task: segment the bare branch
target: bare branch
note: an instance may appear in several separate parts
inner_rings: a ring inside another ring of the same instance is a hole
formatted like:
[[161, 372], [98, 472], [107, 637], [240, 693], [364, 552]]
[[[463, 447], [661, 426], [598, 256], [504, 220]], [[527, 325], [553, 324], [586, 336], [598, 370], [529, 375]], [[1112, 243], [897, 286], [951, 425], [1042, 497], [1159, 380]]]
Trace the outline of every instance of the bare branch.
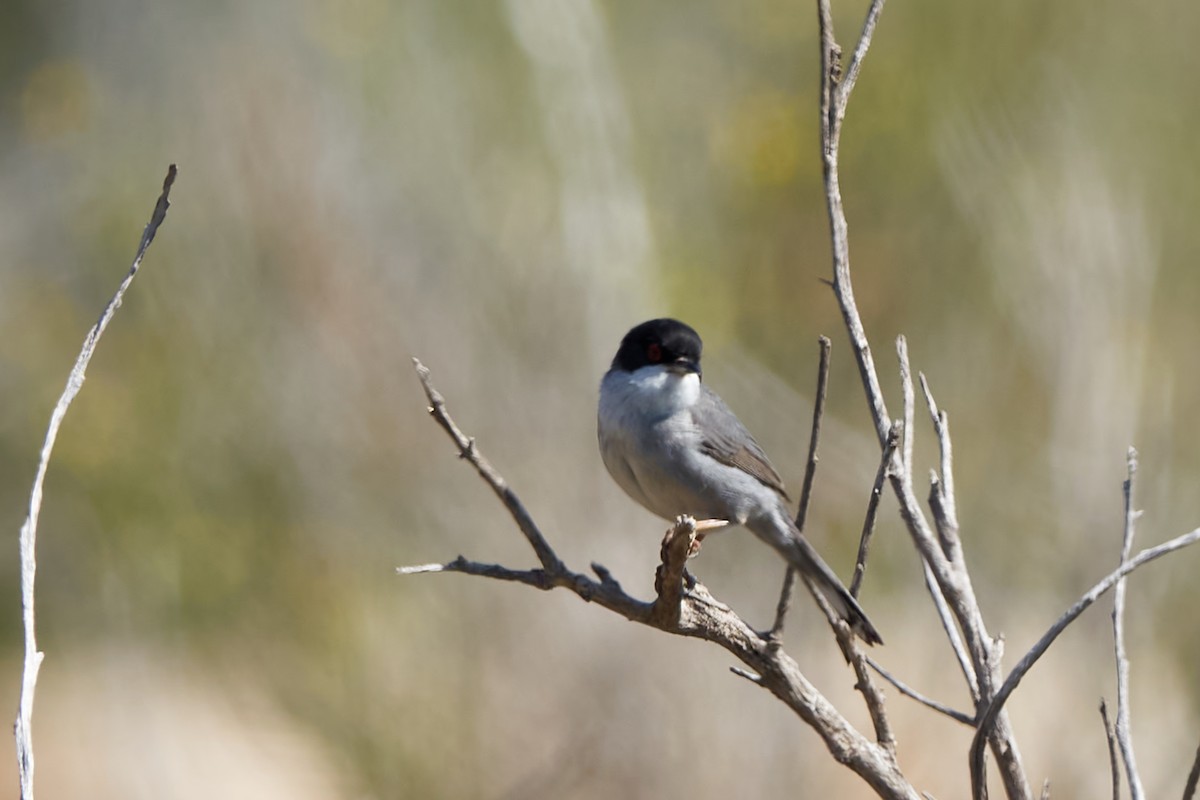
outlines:
[[740, 677], [744, 678], [757, 685], [762, 685], [762, 677], [748, 670], [735, 666], [731, 666], [729, 671]]
[[904, 480], [911, 482], [913, 474], [913, 451], [915, 432], [915, 397], [907, 348], [906, 338], [902, 335], [896, 338], [896, 348], [899, 365], [899, 372], [903, 393], [904, 427], [903, 447], [901, 460]]
[[935, 401], [924, 372], [919, 372], [918, 377], [939, 444], [941, 484], [938, 494], [942, 509], [941, 520], [935, 511], [935, 521], [940, 527], [945, 524], [951, 527], [955, 533], [953, 539], [957, 540], [958, 525], [954, 485], [952, 448], [947, 413], [939, 408]]
[[867, 657], [859, 646], [855, 636], [849, 626], [833, 608], [823, 594], [818, 591], [811, 591], [812, 595], [821, 609], [835, 634], [840, 649], [843, 655], [854, 670], [857, 679], [855, 687], [862, 695], [876, 734], [876, 741], [884, 748], [892, 762], [896, 762], [896, 740], [886, 713], [885, 700], [883, 692], [871, 676]]
[[445, 564], [435, 563], [420, 565], [398, 567], [396, 571], [401, 575], [409, 575], [445, 572], [451, 572], [488, 577], [494, 579], [521, 583], [545, 590], [554, 588], [559, 585], [554, 576], [544, 570], [514, 570], [497, 565], [471, 561], [460, 556], [454, 560]]
[[39, 670], [44, 654], [37, 649], [35, 622], [36, 537], [46, 474], [59, 430], [68, 409], [84, 383], [86, 370], [99, 341], [122, 302], [124, 295], [138, 272], [142, 261], [169, 209], [169, 194], [177, 174], [176, 165], [170, 164], [162, 188], [149, 222], [145, 227], [130, 268], [95, 324], [88, 333], [62, 393], [52, 413], [31, 492], [28, 513], [20, 533], [21, 588], [25, 649], [23, 675], [18, 714], [14, 726], [22, 800], [33, 800], [34, 758], [31, 727], [33, 704]]
[[923, 562], [922, 567], [923, 577], [929, 594], [968, 687], [972, 699], [977, 705], [980, 699], [980, 690], [975, 671], [972, 666], [971, 658], [956, 625], [951, 611], [928, 563]]
[[[819, 358], [817, 387], [815, 395], [807, 463], [799, 501], [796, 523], [797, 529], [804, 533], [816, 467], [819, 459], [817, 454], [822, 420], [826, 398], [830, 360], [831, 342], [826, 336], [820, 336], [818, 341], [820, 353]], [[775, 619], [768, 636], [772, 641], [781, 641], [786, 615], [790, 607], [796, 577], [794, 568], [789, 566], [786, 571], [784, 580], [777, 606]]]
[[797, 574], [796, 570], [790, 566], [786, 569], [783, 583], [777, 603], [775, 618], [771, 628], [766, 637], [771, 641], [778, 644], [782, 643], [782, 637], [785, 624], [786, 616], [790, 609], [793, 597]]
[[983, 744], [1008, 698], [1031, 668], [1061, 633], [1093, 603], [1116, 584], [1119, 580], [1149, 562], [1194, 543], [1200, 539], [1200, 527], [1192, 531], [1154, 547], [1143, 550], [1134, 558], [1126, 562], [1091, 588], [1059, 618], [1035, 645], [1027, 652], [1013, 669], [980, 718], [979, 725], [972, 743], [970, 759], [974, 799], [987, 797], [983, 779]]
[[[824, 182], [831, 237], [833, 262], [833, 288], [842, 313], [881, 447], [885, 446], [890, 426], [890, 420], [864, 328], [853, 297], [847, 227], [838, 179], [838, 146], [841, 124], [850, 91], [837, 89], [841, 77], [840, 50], [834, 36], [830, 0], [818, 0], [818, 17], [821, 46], [821, 124]], [[870, 35], [860, 39], [856, 54], [859, 65], [855, 70], [856, 77], [870, 42]], [[872, 5], [877, 17], [881, 3]]]
[[[1117, 677], [1117, 713], [1115, 732], [1123, 759], [1132, 800], [1144, 800], [1144, 791], [1137, 768], [1130, 728], [1129, 687], [1129, 661], [1126, 653], [1124, 633], [1124, 618], [1126, 582], [1123, 577], [1117, 581], [1114, 593], [1114, 607], [1112, 616]], [[1133, 491], [1138, 462], [1136, 450], [1130, 446], [1127, 455], [1127, 477], [1123, 485], [1125, 515], [1120, 564], [1126, 564], [1131, 552], [1137, 517], [1141, 514], [1133, 508]]]
[[[830, 230], [834, 293], [842, 314], [881, 450], [886, 447], [892, 424], [864, 328], [855, 300], [851, 280], [848, 234], [838, 172], [840, 130], [849, 97], [859, 75], [883, 6], [882, 0], [872, 0], [846, 78], [842, 81], [840, 52], [834, 35], [830, 0], [817, 0], [821, 66], [821, 139], [825, 196]], [[994, 685], [999, 681], [999, 662], [995, 646], [987, 632], [961, 554], [952, 559], [944, 554], [912, 490], [910, 476], [907, 471], [891, 475], [891, 484], [900, 504], [900, 513], [921, 556], [928, 565], [963, 634], [983, 700], [991, 698]], [[1022, 800], [1033, 797], [1006, 714], [1001, 713], [989, 736], [1009, 796]], [[913, 435], [909, 424], [906, 435]]]
[[658, 598], [651, 604], [626, 595], [603, 567], [592, 566], [601, 578], [600, 582], [566, 568], [525, 511], [518, 498], [449, 416], [442, 397], [431, 384], [428, 370], [414, 359], [433, 416], [504, 504], [543, 562], [543, 569], [523, 571], [469, 561], [461, 557], [446, 564], [403, 567], [397, 571], [405, 575], [438, 572], [456, 572], [513, 581], [543, 589], [566, 588], [583, 599], [637, 622], [672, 634], [706, 640], [722, 646], [746, 666], [739, 673], [776, 695], [822, 738], [834, 759], [856, 772], [880, 797], [913, 800], [918, 797], [887, 749], [864, 738], [804, 676], [794, 659], [779, 646], [763, 638], [725, 604], [720, 603], [699, 583], [684, 584], [684, 565], [697, 524], [689, 518], [681, 518], [664, 540], [663, 562], [657, 575]]
[[901, 433], [899, 421], [893, 423], [879, 464], [869, 500], [860, 539], [855, 568], [849, 590], [852, 596], [858, 597], [865, 574], [870, 542], [873, 533], [884, 483], [888, 477], [889, 469], [899, 443]]
[[867, 12], [859, 39], [844, 78], [839, 85], [837, 101], [838, 112], [837, 123], [839, 127], [844, 116], [846, 106], [861, 69], [863, 61], [870, 46], [874, 31], [883, 8], [884, 0], [873, 0]]
[[657, 597], [651, 610], [651, 621], [661, 627], [677, 626], [681, 613], [681, 605], [684, 592], [684, 575], [688, 554], [696, 540], [697, 527], [694, 519], [681, 515], [664, 536], [661, 548], [661, 563], [656, 573], [655, 588]]
[[820, 349], [817, 386], [815, 395], [807, 463], [800, 496], [796, 524], [799, 531], [804, 532], [810, 502], [816, 467], [819, 460], [818, 449], [822, 422], [826, 400], [830, 364], [831, 342], [829, 338], [820, 335], [818, 342]]
[[543, 567], [552, 573], [564, 571], [564, 567], [523, 505], [501, 476], [479, 452], [473, 440], [465, 435], [455, 424], [446, 410], [444, 399], [431, 383], [429, 370], [418, 359], [413, 358], [414, 366], [430, 405], [428, 411], [456, 444], [461, 457], [469, 461], [483, 479], [500, 499], [514, 519], [534, 551]]
[[974, 718], [970, 715], [947, 706], [920, 693], [900, 680], [871, 658], [867, 656], [866, 661], [869, 666], [890, 683], [902, 694], [924, 705], [933, 710], [967, 726], [974, 726]]
[[837, 637], [844, 653], [852, 665], [857, 679], [855, 688], [862, 694], [876, 734], [876, 740], [887, 752], [895, 762], [897, 744], [894, 732], [886, 713], [885, 698], [884, 692], [875, 682], [869, 669], [868, 658], [859, 646], [848, 626], [840, 623], [836, 628]]
[[1112, 796], [1113, 800], [1120, 800], [1120, 766], [1118, 761], [1117, 748], [1114, 732], [1109, 720], [1105, 700], [1101, 698], [1099, 708], [1105, 732], [1110, 765]]
[[1198, 746], [1194, 760], [1186, 782], [1184, 792], [1182, 796], [1183, 800], [1193, 800], [1196, 794], [1197, 788], [1200, 783], [1200, 746]]

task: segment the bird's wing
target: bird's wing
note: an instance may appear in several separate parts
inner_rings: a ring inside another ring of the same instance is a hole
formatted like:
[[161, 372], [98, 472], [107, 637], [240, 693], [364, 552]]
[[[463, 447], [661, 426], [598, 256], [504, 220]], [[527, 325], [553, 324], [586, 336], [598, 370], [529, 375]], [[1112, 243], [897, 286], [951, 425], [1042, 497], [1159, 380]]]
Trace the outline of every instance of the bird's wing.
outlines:
[[691, 411], [702, 434], [701, 451], [718, 461], [746, 472], [787, 499], [781, 478], [769, 461], [762, 449], [740, 421], [719, 396], [703, 385], [701, 396]]

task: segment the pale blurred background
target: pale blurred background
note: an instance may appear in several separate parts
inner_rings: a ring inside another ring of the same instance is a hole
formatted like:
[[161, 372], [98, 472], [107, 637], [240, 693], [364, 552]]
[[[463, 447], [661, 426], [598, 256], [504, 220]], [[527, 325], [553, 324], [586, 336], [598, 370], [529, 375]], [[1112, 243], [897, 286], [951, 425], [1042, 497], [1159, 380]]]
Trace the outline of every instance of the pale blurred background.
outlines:
[[[468, 556], [521, 568], [535, 563], [509, 518], [427, 417], [409, 356], [425, 360], [457, 419], [505, 475], [573, 568], [605, 563], [631, 592], [649, 597], [663, 524], [633, 505], [606, 476], [594, 448], [595, 387], [623, 331], [651, 315], [680, 315], [706, 336], [706, 377], [755, 432], [793, 488], [802, 474], [819, 333], [833, 337], [835, 362], [810, 534], [838, 571], [847, 576], [878, 452], [827, 277], [830, 263], [817, 148], [815, 12], [812, 2], [592, 2], [588, 0], [262, 0], [252, 3], [6, 0], [0, 30], [0, 500], [10, 544], [3, 568], [4, 689], [14, 710], [20, 668], [17, 538], [46, 422], [82, 340], [126, 269], [169, 162], [180, 165], [170, 214], [67, 419], [50, 473], [41, 528], [38, 612], [45, 658], [34, 721], [39, 798], [348, 798], [869, 797], [783, 705], [726, 670], [734, 660], [716, 648], [639, 629], [572, 596], [459, 576], [396, 577], [394, 566]], [[842, 167], [857, 296], [893, 409], [900, 411], [892, 340], [901, 332], [953, 424], [964, 545], [993, 632], [1006, 634], [1009, 664], [1119, 556], [1126, 447], [1140, 447], [1141, 547], [1200, 525], [1196, 366], [1200, 181], [1196, 150], [1199, 5], [1188, 0], [970, 3], [893, 1], [886, 10], [846, 122]], [[1128, 592], [1134, 728], [1148, 792], [1178, 795], [1199, 735], [1196, 552], [1136, 574]], [[1068, 632], [1011, 703], [1032, 780], [1067, 798], [1107, 792], [1107, 755], [1096, 703], [1115, 696], [1107, 599]], [[888, 643], [876, 656], [919, 689], [961, 708], [966, 698], [889, 496], [863, 600]], [[768, 625], [782, 566], [764, 548], [742, 531], [710, 539], [693, 571], [754, 624]], [[894, 696], [902, 765], [921, 788], [945, 798], [966, 793], [966, 730]], [[788, 639], [806, 672], [862, 727], [868, 724], [824, 626], [808, 600], [796, 604]], [[856, 36], [864, 4], [835, 2], [844, 47]], [[919, 476], [935, 463], [927, 425], [919, 426]], [[12, 758], [0, 761], [5, 796], [17, 796]]]

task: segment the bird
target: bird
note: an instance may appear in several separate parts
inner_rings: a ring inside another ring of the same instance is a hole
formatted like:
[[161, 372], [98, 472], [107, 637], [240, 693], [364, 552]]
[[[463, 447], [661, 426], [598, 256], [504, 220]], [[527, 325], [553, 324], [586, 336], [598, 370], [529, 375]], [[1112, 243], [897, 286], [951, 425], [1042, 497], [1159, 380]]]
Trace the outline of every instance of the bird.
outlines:
[[597, 419], [599, 450], [608, 472], [624, 492], [653, 514], [670, 521], [687, 514], [709, 528], [724, 523], [745, 527], [773, 549], [820, 593], [865, 643], [881, 644], [883, 640], [859, 604], [799, 530], [788, 509], [784, 483], [758, 443], [724, 401], [702, 381], [701, 358], [703, 340], [693, 328], [677, 319], [657, 318], [638, 324], [626, 333], [600, 385]]

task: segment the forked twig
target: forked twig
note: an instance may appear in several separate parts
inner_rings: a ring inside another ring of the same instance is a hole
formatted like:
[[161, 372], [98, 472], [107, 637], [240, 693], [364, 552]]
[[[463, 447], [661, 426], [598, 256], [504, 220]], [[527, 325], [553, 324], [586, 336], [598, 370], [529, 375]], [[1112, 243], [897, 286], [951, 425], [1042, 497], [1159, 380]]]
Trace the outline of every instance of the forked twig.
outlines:
[[1009, 674], [981, 717], [971, 746], [970, 759], [973, 797], [977, 800], [987, 796], [983, 777], [983, 748], [992, 727], [1009, 697], [1032, 667], [1062, 632], [1092, 604], [1124, 577], [1151, 561], [1200, 541], [1200, 527], [1157, 546], [1145, 549], [1097, 583], [1069, 608], [1022, 658]]
[[494, 490], [541, 559], [544, 568], [524, 571], [470, 561], [461, 556], [447, 563], [398, 568], [398, 573], [406, 575], [440, 572], [457, 572], [522, 583], [541, 589], [565, 588], [583, 599], [635, 621], [670, 633], [714, 642], [729, 651], [746, 666], [734, 671], [775, 695], [816, 731], [837, 759], [861, 777], [882, 797], [914, 800], [918, 795], [902, 774], [891, 751], [864, 738], [803, 675], [795, 661], [781, 647], [766, 640], [698, 583], [683, 585], [684, 566], [696, 522], [681, 517], [664, 540], [655, 601], [650, 604], [627, 595], [604, 567], [593, 565], [600, 582], [567, 569], [544, 538], [518, 498], [449, 415], [443, 398], [432, 385], [428, 369], [413, 359], [433, 416], [458, 447], [459, 453]]
[[446, 432], [458, 447], [460, 456], [468, 460], [509, 511], [534, 551], [543, 567], [552, 573], [564, 571], [564, 567], [521, 502], [500, 475], [482, 455], [476, 447], [473, 439], [465, 435], [457, 426], [446, 411], [444, 398], [433, 386], [430, 380], [430, 371], [417, 359], [413, 357], [412, 361], [429, 403], [428, 412]]
[[948, 414], [939, 408], [934, 398], [927, 379], [923, 372], [918, 372], [919, 381], [930, 415], [939, 447], [940, 484], [935, 495], [936, 503], [931, 499], [931, 507], [934, 513], [943, 547], [947, 552], [947, 557], [954, 559], [954, 554], [948, 551], [957, 541], [958, 524], [954, 483], [952, 444], [949, 429]]

